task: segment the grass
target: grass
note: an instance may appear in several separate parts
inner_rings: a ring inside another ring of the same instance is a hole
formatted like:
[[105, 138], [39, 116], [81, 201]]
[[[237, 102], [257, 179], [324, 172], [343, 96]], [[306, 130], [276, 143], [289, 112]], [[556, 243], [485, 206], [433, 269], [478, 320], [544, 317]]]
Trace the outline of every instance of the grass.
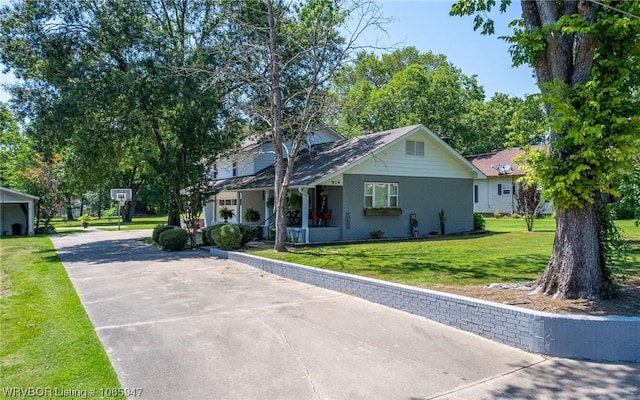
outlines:
[[81, 398], [83, 389], [88, 398], [98, 396], [102, 388], [122, 388], [74, 289], [48, 237], [0, 238], [1, 276], [0, 301], [0, 373], [2, 380], [2, 390], [0, 398], [23, 397], [26, 393], [9, 392], [13, 388], [50, 390], [49, 394], [44, 393], [44, 397], [57, 397], [55, 390], [77, 390]]
[[[121, 229], [126, 229], [130, 230], [137, 229], [151, 229], [160, 224], [166, 224], [167, 220], [167, 216], [135, 216], [131, 222], [127, 223], [121, 223]], [[53, 218], [51, 223], [58, 231], [71, 232], [82, 232], [83, 230], [81, 222], [76, 220], [72, 221], [67, 221], [66, 218]], [[114, 230], [118, 230], [118, 217], [113, 217], [111, 218], [95, 218], [89, 221], [89, 226], [103, 230], [113, 231]]]
[[[536, 280], [544, 270], [551, 254], [555, 225], [554, 219], [535, 220], [534, 232], [527, 232], [524, 220], [507, 218], [497, 219], [489, 218], [486, 223], [490, 234], [474, 236], [450, 237], [420, 241], [385, 242], [351, 245], [340, 245], [291, 249], [291, 253], [277, 253], [271, 250], [250, 251], [254, 255], [390, 281], [410, 285], [431, 288], [441, 285], [476, 285], [497, 282], [521, 282]], [[631, 244], [629, 258], [623, 267], [629, 276], [640, 277], [640, 228], [634, 226], [633, 221], [620, 221], [619, 225]]]

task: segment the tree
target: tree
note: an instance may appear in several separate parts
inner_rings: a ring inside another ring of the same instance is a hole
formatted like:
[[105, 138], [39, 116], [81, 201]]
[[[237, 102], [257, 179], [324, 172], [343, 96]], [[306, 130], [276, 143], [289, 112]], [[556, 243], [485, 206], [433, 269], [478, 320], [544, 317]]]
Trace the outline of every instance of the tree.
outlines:
[[[209, 82], [209, 75], [198, 71], [217, 70], [228, 54], [220, 48], [225, 37], [218, 10], [222, 2], [211, 0], [163, 0], [91, 2], [61, 0], [56, 2], [40, 1], [25, 2], [1, 9], [0, 18], [2, 33], [0, 59], [25, 81], [14, 86], [13, 91], [23, 115], [32, 121], [35, 143], [39, 148], [61, 150], [72, 156], [78, 172], [87, 169], [92, 173], [80, 174], [95, 185], [102, 186], [109, 182], [114, 171], [122, 176], [120, 183], [126, 183], [135, 193], [147, 181], [150, 173], [163, 177], [171, 206], [169, 223], [180, 226], [181, 189], [201, 186], [194, 183], [202, 180], [209, 161], [228, 147], [235, 134], [234, 118], [225, 99], [234, 83], [226, 81]], [[185, 65], [193, 68], [185, 73]]]
[[[640, 3], [633, 1], [537, 1], [522, 1], [522, 19], [517, 23], [514, 35], [509, 38], [512, 56], [516, 65], [527, 63], [534, 67], [541, 92], [540, 100], [545, 104], [549, 130], [547, 151], [530, 153], [528, 160], [533, 178], [553, 201], [556, 211], [556, 230], [552, 255], [544, 273], [537, 282], [536, 291], [560, 298], [595, 298], [599, 296], [601, 286], [611, 274], [606, 271], [607, 249], [605, 245], [609, 224], [604, 221], [603, 192], [612, 192], [611, 178], [621, 170], [629, 170], [637, 151], [640, 120], [640, 103], [637, 96], [640, 84]], [[495, 1], [460, 0], [452, 7], [452, 15], [475, 15], [475, 28], [482, 27], [483, 33], [493, 33], [493, 22], [484, 16], [495, 5]], [[501, 0], [500, 11], [505, 10], [511, 1]]]
[[62, 194], [60, 192], [61, 178], [61, 157], [57, 154], [49, 159], [40, 154], [36, 154], [34, 166], [28, 168], [21, 173], [26, 181], [26, 188], [28, 192], [39, 197], [36, 226], [37, 229], [42, 218], [44, 221], [44, 233], [48, 232], [51, 219], [58, 213], [64, 201]]
[[518, 212], [523, 214], [526, 222], [528, 231], [532, 231], [533, 229], [534, 220], [536, 216], [537, 209], [540, 203], [541, 197], [539, 189], [535, 183], [527, 182], [526, 179], [518, 185], [516, 196], [516, 200]]
[[[327, 86], [339, 70], [352, 56], [357, 47], [357, 39], [364, 29], [381, 23], [378, 6], [367, 0], [310, 0], [298, 3], [284, 0], [249, 1], [236, 2], [229, 5], [231, 34], [238, 37], [238, 46], [231, 55], [237, 55], [238, 64], [237, 71], [231, 71], [233, 79], [243, 83], [243, 95], [238, 99], [252, 123], [252, 128], [259, 133], [265, 132], [273, 144], [275, 165], [274, 202], [276, 225], [275, 251], [285, 251], [286, 231], [285, 207], [291, 178], [299, 149], [327, 114], [332, 100]], [[348, 25], [348, 18], [357, 18], [355, 24]]]
[[24, 170], [31, 161], [33, 154], [30, 149], [28, 140], [21, 131], [13, 115], [6, 105], [0, 102], [0, 182], [5, 186], [19, 190], [24, 190], [23, 179], [20, 172]]
[[484, 153], [505, 148], [509, 131], [508, 127], [513, 115], [522, 103], [522, 99], [496, 93], [489, 101], [485, 101], [484, 90], [477, 82], [475, 76], [466, 76], [442, 55], [436, 55], [430, 52], [420, 53], [415, 47], [406, 47], [380, 56], [367, 52], [360, 53], [354, 64], [346, 66], [334, 82], [335, 94], [339, 105], [337, 126], [348, 136], [355, 136], [367, 131], [378, 131], [408, 125], [421, 123], [444, 138], [448, 139], [449, 144], [460, 153], [467, 155]]

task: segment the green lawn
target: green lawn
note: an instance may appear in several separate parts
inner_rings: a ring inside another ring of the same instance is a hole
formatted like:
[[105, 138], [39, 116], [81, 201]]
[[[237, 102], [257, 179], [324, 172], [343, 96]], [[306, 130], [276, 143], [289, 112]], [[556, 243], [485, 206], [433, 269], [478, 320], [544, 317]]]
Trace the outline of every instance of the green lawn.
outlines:
[[[135, 216], [131, 223], [121, 223], [121, 229], [126, 229], [130, 230], [139, 229], [151, 229], [160, 224], [166, 224], [167, 220], [167, 215], [163, 216]], [[53, 218], [51, 224], [59, 231], [68, 232], [72, 231], [77, 232], [83, 231], [82, 224], [81, 222], [76, 220], [72, 221], [67, 221], [66, 218]], [[116, 216], [111, 218], [102, 218], [89, 221], [89, 226], [104, 230], [118, 230], [118, 219]]]
[[12, 388], [39, 388], [50, 390], [49, 394], [44, 393], [44, 398], [56, 398], [55, 391], [74, 389], [82, 398], [84, 389], [87, 398], [97, 397], [103, 388], [120, 388], [121, 386], [71, 283], [48, 237], [0, 238], [1, 276], [0, 301], [0, 373], [2, 390], [0, 398], [36, 397], [7, 392]]
[[[250, 251], [255, 255], [390, 281], [427, 288], [442, 285], [460, 285], [487, 284], [493, 282], [507, 282], [530, 281], [537, 279], [544, 270], [551, 253], [555, 224], [554, 219], [535, 220], [534, 232], [527, 232], [524, 220], [507, 218], [495, 219], [489, 218], [486, 227], [491, 233], [484, 235], [440, 238], [420, 241], [384, 242], [366, 244], [297, 248], [288, 253], [276, 253], [271, 250]], [[640, 277], [640, 228], [634, 226], [632, 221], [620, 221], [620, 225], [631, 244], [630, 256], [624, 267], [629, 275]]]

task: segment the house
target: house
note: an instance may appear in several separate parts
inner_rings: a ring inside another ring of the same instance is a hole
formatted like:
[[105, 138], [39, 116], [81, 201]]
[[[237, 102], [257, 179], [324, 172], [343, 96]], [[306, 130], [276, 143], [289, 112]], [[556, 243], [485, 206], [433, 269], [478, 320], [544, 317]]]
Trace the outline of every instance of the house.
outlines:
[[34, 196], [9, 189], [0, 186], [0, 235], [5, 236], [28, 235], [33, 236], [35, 231], [34, 226], [34, 219], [35, 212], [34, 204], [40, 198]]
[[[496, 212], [503, 214], [509, 214], [518, 212], [517, 201], [518, 179], [525, 175], [525, 171], [521, 170], [521, 165], [513, 161], [524, 152], [520, 147], [467, 157], [469, 161], [485, 175], [487, 179], [478, 179], [473, 181], [473, 211], [491, 216]], [[552, 209], [548, 202], [543, 202], [540, 208], [542, 213], [552, 213]], [[542, 148], [542, 146], [533, 146], [533, 148]]]
[[[474, 179], [484, 179], [484, 174], [423, 125], [413, 125], [406, 127], [369, 134], [350, 139], [324, 136], [326, 140], [307, 146], [297, 158], [290, 184], [290, 194], [301, 197], [301, 210], [291, 210], [288, 214], [289, 236], [293, 241], [308, 242], [323, 242], [367, 239], [373, 231], [383, 231], [385, 237], [408, 237], [413, 234], [411, 219], [418, 220], [418, 230], [424, 235], [439, 231], [439, 212], [443, 210], [446, 217], [446, 233], [464, 232], [473, 229], [473, 205], [468, 195], [472, 188]], [[214, 189], [220, 191], [205, 209], [205, 223], [209, 225], [219, 222], [216, 211], [221, 205], [235, 207], [235, 221], [242, 221], [243, 209], [261, 210], [262, 221], [271, 221], [271, 211], [267, 204], [273, 195], [274, 167], [270, 166], [251, 174], [226, 178], [219, 177], [212, 182]], [[236, 203], [226, 204], [230, 196]]]

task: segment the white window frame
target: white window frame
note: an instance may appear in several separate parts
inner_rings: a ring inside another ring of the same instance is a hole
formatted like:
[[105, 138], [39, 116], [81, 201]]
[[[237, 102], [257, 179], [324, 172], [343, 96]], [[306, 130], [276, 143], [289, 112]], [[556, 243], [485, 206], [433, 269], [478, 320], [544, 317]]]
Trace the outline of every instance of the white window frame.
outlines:
[[[396, 182], [364, 182], [364, 208], [395, 208], [399, 207], [399, 184]], [[376, 192], [383, 189], [385, 192], [386, 204], [375, 203], [377, 199], [378, 201], [381, 195], [376, 196]]]
[[407, 140], [406, 142], [405, 151], [406, 155], [412, 156], [423, 157], [424, 157], [425, 153], [425, 142], [421, 141], [415, 141]]

